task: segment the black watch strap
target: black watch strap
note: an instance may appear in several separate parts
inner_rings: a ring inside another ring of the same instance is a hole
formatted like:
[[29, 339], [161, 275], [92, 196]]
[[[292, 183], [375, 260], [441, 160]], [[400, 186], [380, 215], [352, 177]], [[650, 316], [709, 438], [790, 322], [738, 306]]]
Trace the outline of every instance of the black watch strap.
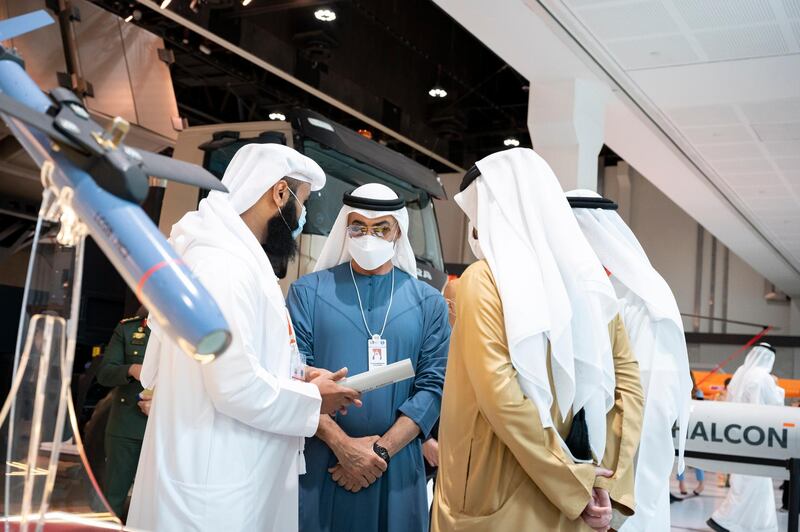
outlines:
[[373, 444], [373, 451], [386, 462], [387, 466], [390, 461], [390, 457], [389, 453], [387, 449], [377, 444], [377, 442]]

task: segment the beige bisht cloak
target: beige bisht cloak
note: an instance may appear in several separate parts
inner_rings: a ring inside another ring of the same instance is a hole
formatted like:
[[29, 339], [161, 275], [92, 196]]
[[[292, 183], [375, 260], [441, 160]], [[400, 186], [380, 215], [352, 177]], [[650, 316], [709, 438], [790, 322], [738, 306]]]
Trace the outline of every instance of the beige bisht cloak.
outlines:
[[564, 454], [555, 431], [565, 439], [571, 425], [571, 412], [563, 422], [555, 402], [552, 410], [553, 428], [543, 429], [535, 404], [523, 395], [509, 353], [502, 302], [487, 261], [479, 261], [468, 268], [460, 280], [456, 305], [457, 320], [452, 336], [443, 397], [440, 427], [440, 468], [432, 514], [432, 532], [466, 532], [591, 531], [579, 516], [590, 499], [593, 486], [609, 490], [616, 517], [633, 514], [634, 504], [634, 459], [639, 441], [644, 398], [639, 378], [638, 364], [630, 349], [622, 321], [617, 317], [609, 325], [616, 381], [614, 406], [607, 416], [607, 443], [602, 465], [615, 472], [612, 478], [595, 478], [595, 465], [575, 463]]

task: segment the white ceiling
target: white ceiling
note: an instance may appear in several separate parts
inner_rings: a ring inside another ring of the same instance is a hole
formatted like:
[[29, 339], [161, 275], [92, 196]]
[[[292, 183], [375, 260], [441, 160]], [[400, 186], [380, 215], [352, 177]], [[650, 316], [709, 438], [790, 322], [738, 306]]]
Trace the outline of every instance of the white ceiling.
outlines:
[[800, 269], [800, 62], [800, 0], [560, 0], [569, 13], [558, 12], [559, 19], [579, 37], [586, 48], [614, 64], [609, 65], [631, 83], [635, 97], [656, 110], [656, 118], [666, 121], [674, 138], [793, 265]]
[[530, 80], [534, 89], [537, 82], [575, 78], [591, 78], [607, 83], [613, 91], [606, 118], [606, 143], [745, 261], [788, 293], [800, 296], [800, 0], [504, 0], [491, 10], [483, 0], [435, 0], [441, 7]]

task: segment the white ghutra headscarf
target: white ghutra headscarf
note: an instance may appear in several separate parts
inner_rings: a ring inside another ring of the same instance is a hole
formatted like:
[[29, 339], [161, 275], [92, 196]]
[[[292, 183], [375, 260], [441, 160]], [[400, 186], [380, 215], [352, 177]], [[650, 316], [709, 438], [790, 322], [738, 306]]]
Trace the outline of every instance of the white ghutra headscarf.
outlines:
[[[392, 261], [394, 265], [405, 271], [414, 278], [417, 278], [416, 258], [408, 236], [409, 224], [409, 215], [406, 207], [391, 211], [381, 211], [362, 209], [344, 205], [340, 211], [327, 238], [314, 269], [315, 272], [325, 270], [350, 261], [352, 257], [347, 247], [347, 227], [349, 215], [354, 212], [370, 219], [378, 218], [389, 215], [395, 218], [401, 230], [401, 235], [396, 244], [394, 255]], [[388, 201], [398, 200], [399, 196], [387, 186], [377, 183], [369, 183], [356, 188], [349, 196], [366, 200]]]
[[[615, 384], [614, 367], [608, 328], [617, 313], [617, 299], [602, 266], [580, 230], [557, 179], [548, 164], [531, 149], [516, 148], [496, 153], [476, 163], [481, 175], [454, 198], [477, 229], [480, 247], [495, 278], [503, 306], [510, 355], [524, 393], [536, 405], [544, 428], [553, 426], [550, 410], [554, 398], [563, 417], [584, 408], [591, 449], [597, 462], [603, 459], [606, 436], [606, 414], [613, 407]], [[547, 364], [547, 345], [550, 341], [554, 389], [550, 387]], [[562, 447], [568, 455], [574, 457], [562, 440]]]

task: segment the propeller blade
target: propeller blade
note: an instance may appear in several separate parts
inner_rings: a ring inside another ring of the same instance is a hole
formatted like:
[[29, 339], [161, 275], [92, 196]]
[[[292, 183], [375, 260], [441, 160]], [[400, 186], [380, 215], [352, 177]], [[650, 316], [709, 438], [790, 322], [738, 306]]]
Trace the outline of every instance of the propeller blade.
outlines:
[[53, 23], [54, 21], [50, 15], [44, 10], [39, 10], [27, 14], [0, 21], [0, 40], [12, 39], [16, 37], [35, 30]]
[[51, 139], [59, 143], [77, 150], [84, 151], [56, 129], [55, 130], [52, 117], [38, 112], [21, 103], [4, 93], [0, 92], [0, 112], [6, 114], [23, 122], [28, 125], [37, 129], [48, 135]]
[[204, 189], [228, 192], [227, 188], [212, 174], [206, 170], [196, 165], [142, 150], [138, 150], [125, 146], [124, 150], [130, 157], [141, 160], [143, 171], [148, 175], [159, 178], [194, 186]]

